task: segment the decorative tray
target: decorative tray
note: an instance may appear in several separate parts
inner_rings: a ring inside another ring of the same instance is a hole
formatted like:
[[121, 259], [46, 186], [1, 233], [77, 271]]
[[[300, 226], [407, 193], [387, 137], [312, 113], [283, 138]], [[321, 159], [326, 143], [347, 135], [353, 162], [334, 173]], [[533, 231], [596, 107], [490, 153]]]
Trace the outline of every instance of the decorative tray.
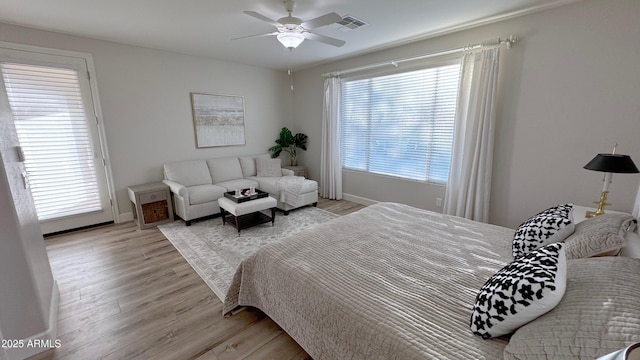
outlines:
[[247, 188], [245, 189], [241, 189], [240, 192], [241, 195], [235, 195], [236, 192], [234, 191], [225, 192], [224, 196], [229, 199], [237, 203], [240, 203], [261, 198], [264, 198], [270, 195], [268, 193], [258, 189], [254, 189], [254, 191], [252, 194], [244, 195], [244, 194], [251, 189]]

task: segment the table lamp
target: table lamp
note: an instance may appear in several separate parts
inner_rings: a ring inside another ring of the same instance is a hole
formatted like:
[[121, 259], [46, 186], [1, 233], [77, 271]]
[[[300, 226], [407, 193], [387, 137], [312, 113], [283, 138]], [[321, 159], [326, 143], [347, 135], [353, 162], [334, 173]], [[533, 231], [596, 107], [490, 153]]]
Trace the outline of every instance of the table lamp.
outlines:
[[604, 207], [611, 204], [606, 203], [608, 193], [613, 173], [638, 173], [640, 172], [632, 160], [629, 155], [616, 154], [616, 149], [619, 144], [615, 144], [612, 154], [605, 154], [601, 153], [597, 155], [582, 168], [605, 173], [603, 187], [600, 200], [594, 203], [598, 204], [598, 209], [594, 212], [589, 210], [586, 214], [587, 219], [588, 218], [599, 215], [604, 214]]

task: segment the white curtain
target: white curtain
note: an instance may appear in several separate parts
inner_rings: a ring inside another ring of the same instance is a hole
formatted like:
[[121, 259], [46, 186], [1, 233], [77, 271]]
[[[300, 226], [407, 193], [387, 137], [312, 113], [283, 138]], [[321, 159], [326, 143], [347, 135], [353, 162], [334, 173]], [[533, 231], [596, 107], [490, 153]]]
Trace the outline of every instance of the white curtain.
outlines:
[[495, 107], [499, 61], [499, 47], [480, 51], [466, 53], [462, 60], [460, 86], [456, 113], [454, 139], [451, 163], [443, 211], [446, 214], [454, 215], [482, 222], [488, 222], [494, 141]]
[[320, 181], [320, 196], [326, 198], [339, 200], [342, 199], [342, 177], [340, 139], [341, 87], [341, 81], [339, 77], [330, 77], [325, 80], [324, 85], [323, 115], [322, 120], [322, 143], [321, 158]]

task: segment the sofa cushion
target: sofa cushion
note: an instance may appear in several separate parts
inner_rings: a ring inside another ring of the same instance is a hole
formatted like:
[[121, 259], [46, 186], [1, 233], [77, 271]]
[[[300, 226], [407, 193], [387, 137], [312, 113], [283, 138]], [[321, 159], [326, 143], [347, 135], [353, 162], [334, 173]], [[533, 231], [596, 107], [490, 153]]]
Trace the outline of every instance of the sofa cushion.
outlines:
[[257, 175], [256, 158], [265, 158], [269, 159], [271, 155], [267, 154], [259, 154], [261, 155], [249, 156], [239, 157], [239, 161], [241, 166], [242, 173], [245, 178]]
[[189, 205], [196, 205], [214, 201], [217, 201], [218, 198], [223, 197], [225, 192], [226, 192], [226, 188], [220, 186], [214, 185], [198, 185], [196, 186], [192, 186], [188, 188], [189, 200]]
[[263, 191], [265, 191], [273, 195], [278, 195], [278, 191], [277, 182], [282, 178], [280, 177], [255, 177], [255, 176], [250, 178], [251, 180], [255, 180], [259, 183], [258, 188]]
[[206, 161], [202, 160], [194, 160], [190, 161], [182, 161], [164, 164], [164, 179], [172, 181], [181, 184], [187, 187], [199, 185], [212, 184], [212, 180]]
[[311, 192], [317, 191], [318, 189], [318, 183], [314, 180], [306, 179], [302, 182], [300, 190], [300, 194], [305, 194]]
[[237, 157], [231, 157], [227, 158], [218, 158], [206, 160], [211, 174], [212, 182], [216, 184], [230, 180], [241, 179], [244, 177], [243, 176], [239, 161]]
[[277, 158], [276, 159], [256, 158], [256, 168], [258, 177], [275, 177], [282, 176], [281, 163], [281, 159]]
[[259, 188], [259, 182], [249, 179], [235, 179], [237, 180], [232, 180], [219, 183], [215, 185], [223, 187], [227, 189], [227, 191], [233, 191], [236, 189], [244, 189], [252, 187], [257, 188]]
[[[269, 193], [273, 195], [279, 195], [278, 182], [285, 177], [250, 177], [251, 180], [255, 180], [259, 183], [258, 188]], [[318, 187], [318, 183], [313, 180], [305, 179], [300, 185], [299, 194], [305, 194], [317, 191]]]

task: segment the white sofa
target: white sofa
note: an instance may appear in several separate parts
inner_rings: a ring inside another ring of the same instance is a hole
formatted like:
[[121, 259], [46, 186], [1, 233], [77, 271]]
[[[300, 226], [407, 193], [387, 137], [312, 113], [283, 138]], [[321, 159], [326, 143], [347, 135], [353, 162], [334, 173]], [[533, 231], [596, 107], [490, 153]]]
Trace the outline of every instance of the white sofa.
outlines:
[[[281, 168], [278, 174], [273, 173], [273, 167], [280, 159], [270, 159], [269, 154], [249, 156], [217, 158], [205, 160], [193, 160], [181, 161], [164, 164], [164, 183], [170, 187], [172, 194], [175, 213], [186, 222], [187, 226], [191, 224], [191, 220], [221, 213], [217, 202], [218, 198], [223, 197], [225, 192], [245, 188], [254, 187], [267, 192], [277, 200], [277, 208], [283, 210], [286, 216], [289, 211], [295, 208], [312, 204], [316, 206], [318, 201], [317, 182], [293, 176], [293, 171]], [[266, 164], [270, 165], [272, 173], [268, 173]], [[264, 171], [259, 175], [259, 169]], [[270, 176], [257, 176], [266, 174]]]

